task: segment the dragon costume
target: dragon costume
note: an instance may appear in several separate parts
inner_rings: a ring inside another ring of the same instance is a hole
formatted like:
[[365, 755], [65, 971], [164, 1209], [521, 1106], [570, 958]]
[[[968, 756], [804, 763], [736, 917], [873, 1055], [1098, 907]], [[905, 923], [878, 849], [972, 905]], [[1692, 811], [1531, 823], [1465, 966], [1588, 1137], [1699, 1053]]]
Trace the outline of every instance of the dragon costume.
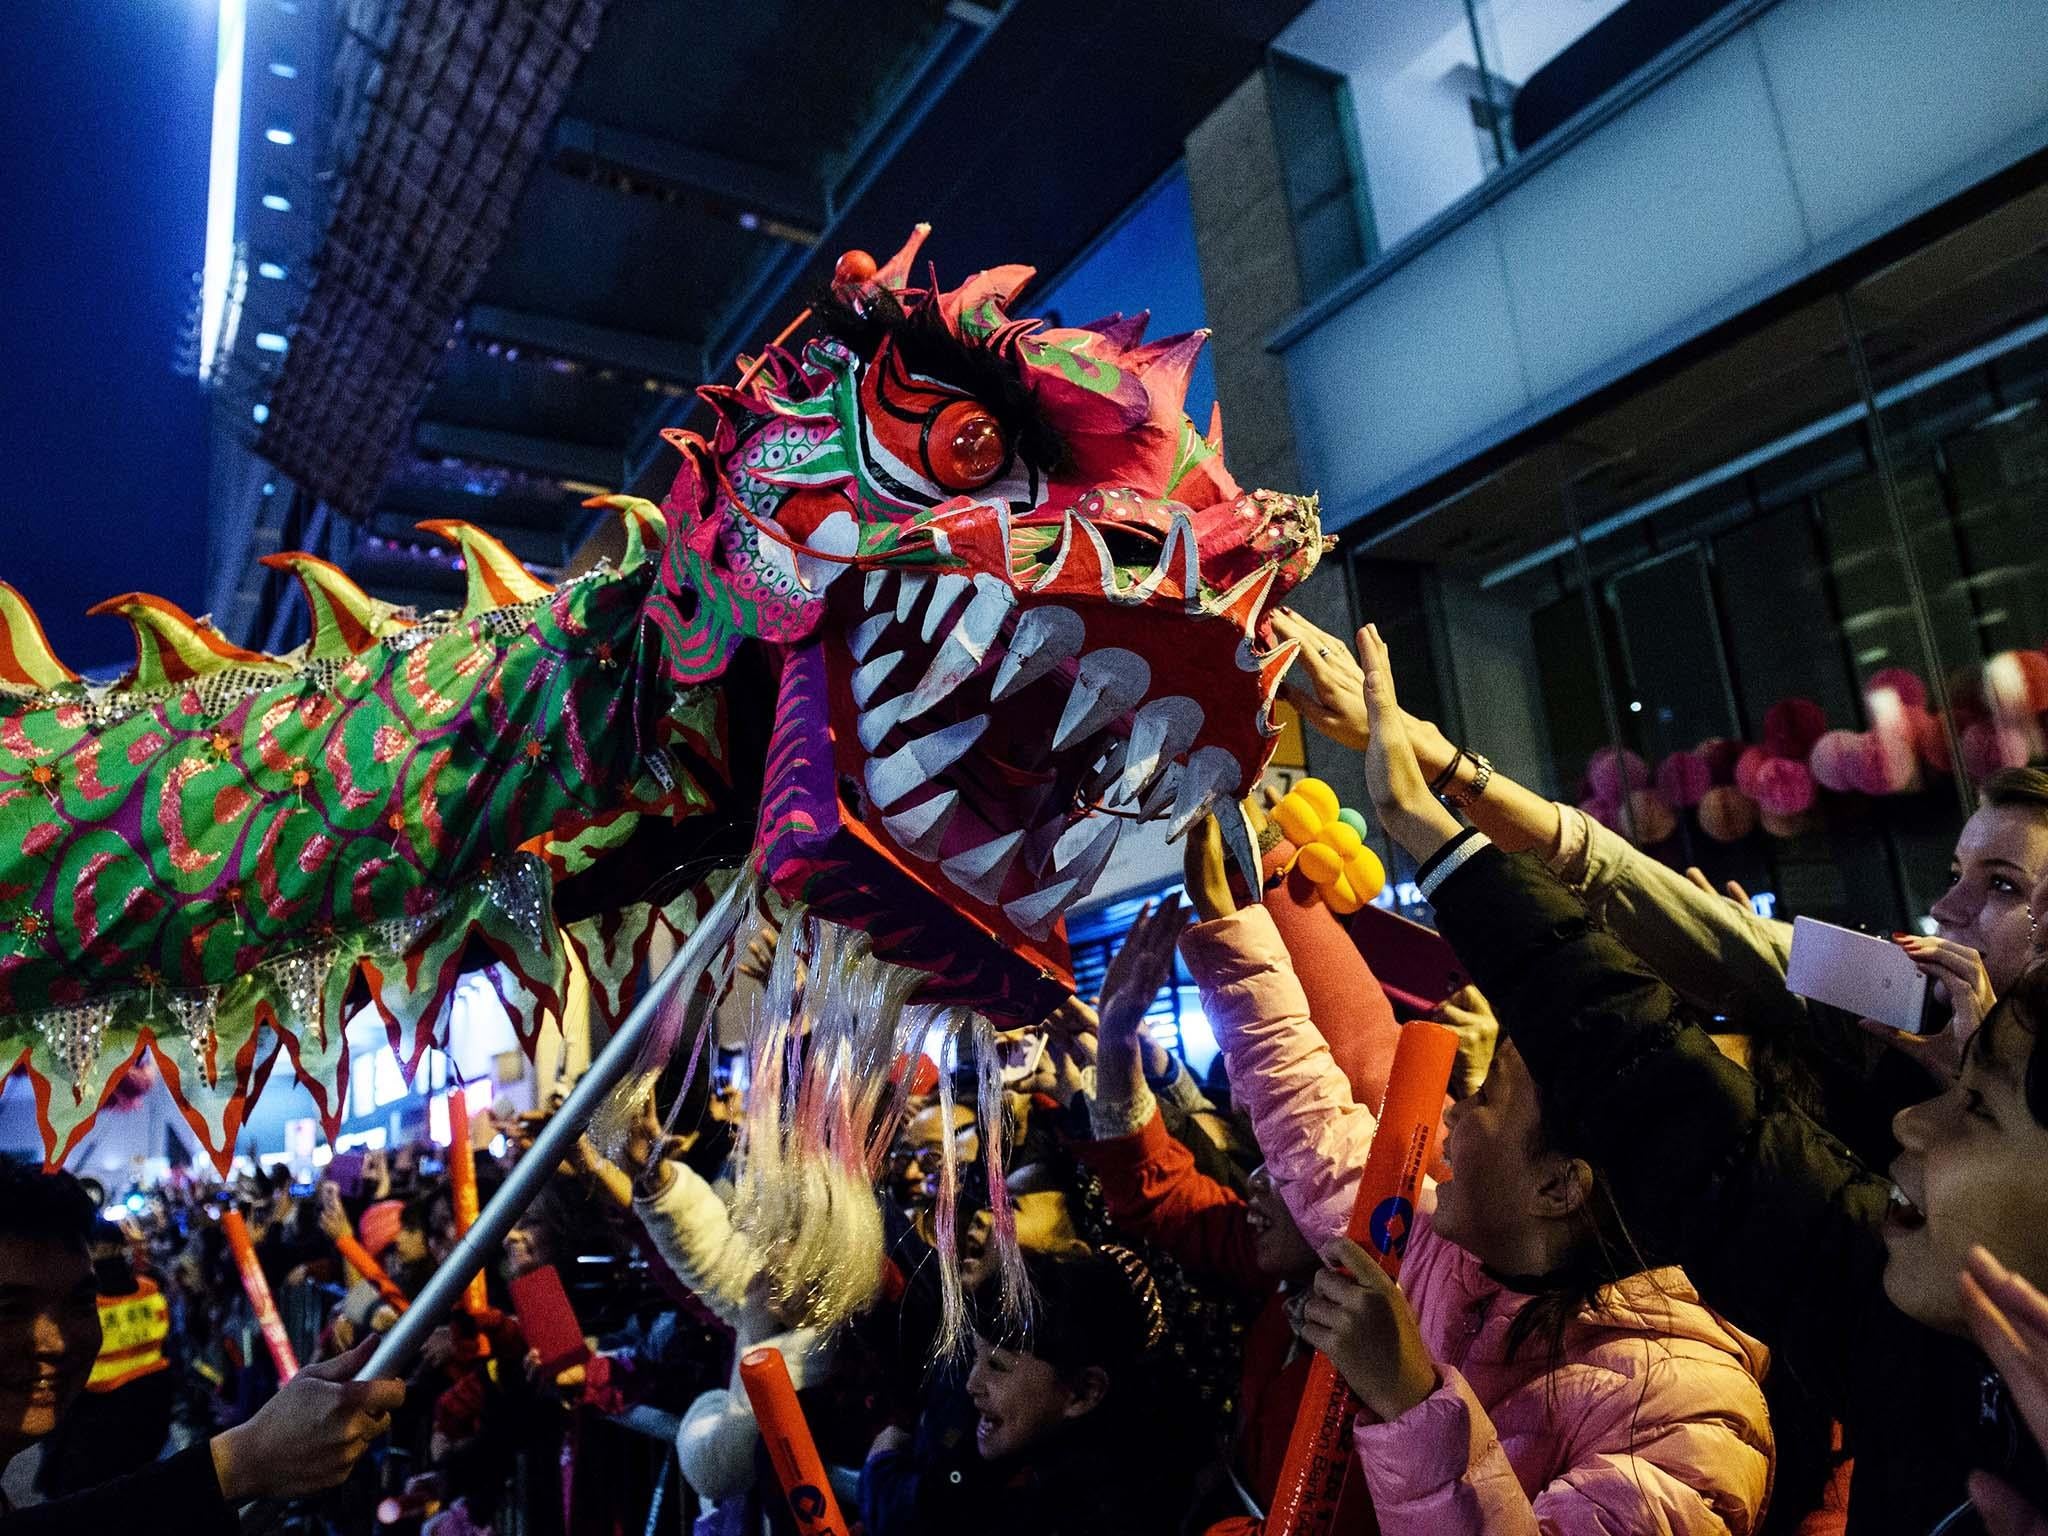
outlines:
[[1167, 817], [1177, 828], [1250, 785], [1270, 753], [1270, 703], [1293, 652], [1272, 643], [1265, 614], [1323, 551], [1313, 500], [1239, 488], [1181, 406], [1202, 333], [1144, 344], [1142, 316], [1062, 329], [1008, 313], [1031, 269], [999, 267], [948, 291], [913, 277], [922, 230], [886, 265], [850, 252], [807, 344], [766, 349], [735, 384], [701, 389], [716, 421], [708, 435], [671, 432], [682, 466], [663, 505], [611, 496], [625, 532], [618, 560], [549, 588], [481, 530], [446, 521], [421, 525], [459, 545], [468, 581], [463, 610], [420, 617], [379, 602], [309, 554], [264, 557], [299, 580], [312, 612], [310, 639], [285, 657], [247, 651], [161, 598], [132, 593], [99, 606], [133, 626], [136, 664], [112, 686], [84, 682], [57, 661], [22, 596], [0, 583], [0, 1072], [26, 1071], [51, 1159], [75, 1145], [129, 1064], [148, 1051], [195, 1131], [225, 1168], [247, 1104], [281, 1062], [307, 1087], [333, 1133], [348, 1102], [346, 1020], [374, 1007], [409, 1073], [445, 1033], [450, 995], [463, 973], [485, 967], [525, 1041], [562, 1008], [569, 945], [591, 974], [593, 1011], [610, 1020], [626, 1006], [657, 926], [685, 933], [736, 873], [859, 935], [866, 952], [919, 973], [921, 1000], [1023, 1021], [1041, 1015], [1066, 981], [1060, 914], [1092, 888], [1130, 822]]

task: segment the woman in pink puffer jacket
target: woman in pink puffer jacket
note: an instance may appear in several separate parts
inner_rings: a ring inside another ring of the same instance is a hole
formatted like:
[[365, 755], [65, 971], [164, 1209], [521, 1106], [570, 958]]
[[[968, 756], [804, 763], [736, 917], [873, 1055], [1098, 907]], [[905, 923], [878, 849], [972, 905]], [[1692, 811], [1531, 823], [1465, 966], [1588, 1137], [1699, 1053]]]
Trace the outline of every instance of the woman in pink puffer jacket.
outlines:
[[[1342, 1235], [1375, 1127], [1319, 1036], [1270, 917], [1257, 905], [1191, 927], [1181, 946], [1225, 1055], [1236, 1100], [1250, 1114], [1272, 1178], [1304, 1233], [1339, 1268], [1319, 1276], [1303, 1334], [1326, 1352], [1365, 1404], [1354, 1436], [1384, 1536], [1429, 1533], [1751, 1533], [1759, 1523], [1771, 1484], [1773, 1443], [1761, 1388], [1767, 1352], [1702, 1304], [1680, 1270], [1612, 1262], [1618, 1232], [1589, 1165], [1560, 1151], [1541, 1118], [1538, 1088], [1510, 1043], [1502, 1042], [1484, 1088], [1447, 1112], [1444, 1154], [1456, 1177], [1430, 1191], [1407, 1246], [1398, 1291]], [[1206, 916], [1221, 905], [1221, 879], [1189, 883]]]

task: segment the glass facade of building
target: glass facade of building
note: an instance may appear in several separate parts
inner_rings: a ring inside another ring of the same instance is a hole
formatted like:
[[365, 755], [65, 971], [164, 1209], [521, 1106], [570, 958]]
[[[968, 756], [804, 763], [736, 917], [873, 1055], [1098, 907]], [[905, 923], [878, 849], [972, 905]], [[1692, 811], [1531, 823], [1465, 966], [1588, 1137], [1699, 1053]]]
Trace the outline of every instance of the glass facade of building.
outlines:
[[[1804, 914], [1885, 931], [1919, 923], [1946, 884], [1954, 836], [1988, 775], [2048, 756], [2048, 260], [2048, 192], [2027, 166], [1760, 309], [1346, 531], [1351, 607], [1388, 631], [1405, 701], [1533, 787], [1586, 808], [1671, 863], [1740, 883], [1778, 916]], [[1347, 765], [1311, 748], [1311, 762], [1342, 782]]]

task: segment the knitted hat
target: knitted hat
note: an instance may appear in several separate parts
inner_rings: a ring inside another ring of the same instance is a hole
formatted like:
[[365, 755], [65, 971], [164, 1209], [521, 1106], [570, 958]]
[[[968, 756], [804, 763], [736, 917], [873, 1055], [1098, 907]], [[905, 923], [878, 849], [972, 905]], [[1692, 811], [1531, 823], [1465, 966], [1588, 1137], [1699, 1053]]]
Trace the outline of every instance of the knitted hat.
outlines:
[[392, 1199], [375, 1203], [363, 1212], [358, 1225], [359, 1236], [365, 1250], [374, 1258], [381, 1258], [385, 1250], [395, 1243], [399, 1234], [403, 1205], [402, 1201]]

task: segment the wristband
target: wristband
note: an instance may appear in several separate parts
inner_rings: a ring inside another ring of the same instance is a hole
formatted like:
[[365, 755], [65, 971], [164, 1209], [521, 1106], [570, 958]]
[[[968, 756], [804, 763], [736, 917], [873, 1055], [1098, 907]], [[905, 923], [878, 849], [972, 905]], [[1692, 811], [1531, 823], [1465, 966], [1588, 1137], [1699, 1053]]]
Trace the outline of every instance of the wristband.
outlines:
[[1446, 767], [1428, 786], [1429, 792], [1434, 796], [1441, 796], [1446, 788], [1453, 780], [1460, 763], [1468, 756], [1464, 748], [1456, 746], [1452, 757]]
[[1489, 784], [1494, 771], [1490, 761], [1480, 754], [1469, 754], [1475, 766], [1475, 775], [1470, 785], [1461, 790], [1454, 787], [1440, 795], [1445, 804], [1456, 810], [1463, 810], [1479, 799], [1484, 793]]

